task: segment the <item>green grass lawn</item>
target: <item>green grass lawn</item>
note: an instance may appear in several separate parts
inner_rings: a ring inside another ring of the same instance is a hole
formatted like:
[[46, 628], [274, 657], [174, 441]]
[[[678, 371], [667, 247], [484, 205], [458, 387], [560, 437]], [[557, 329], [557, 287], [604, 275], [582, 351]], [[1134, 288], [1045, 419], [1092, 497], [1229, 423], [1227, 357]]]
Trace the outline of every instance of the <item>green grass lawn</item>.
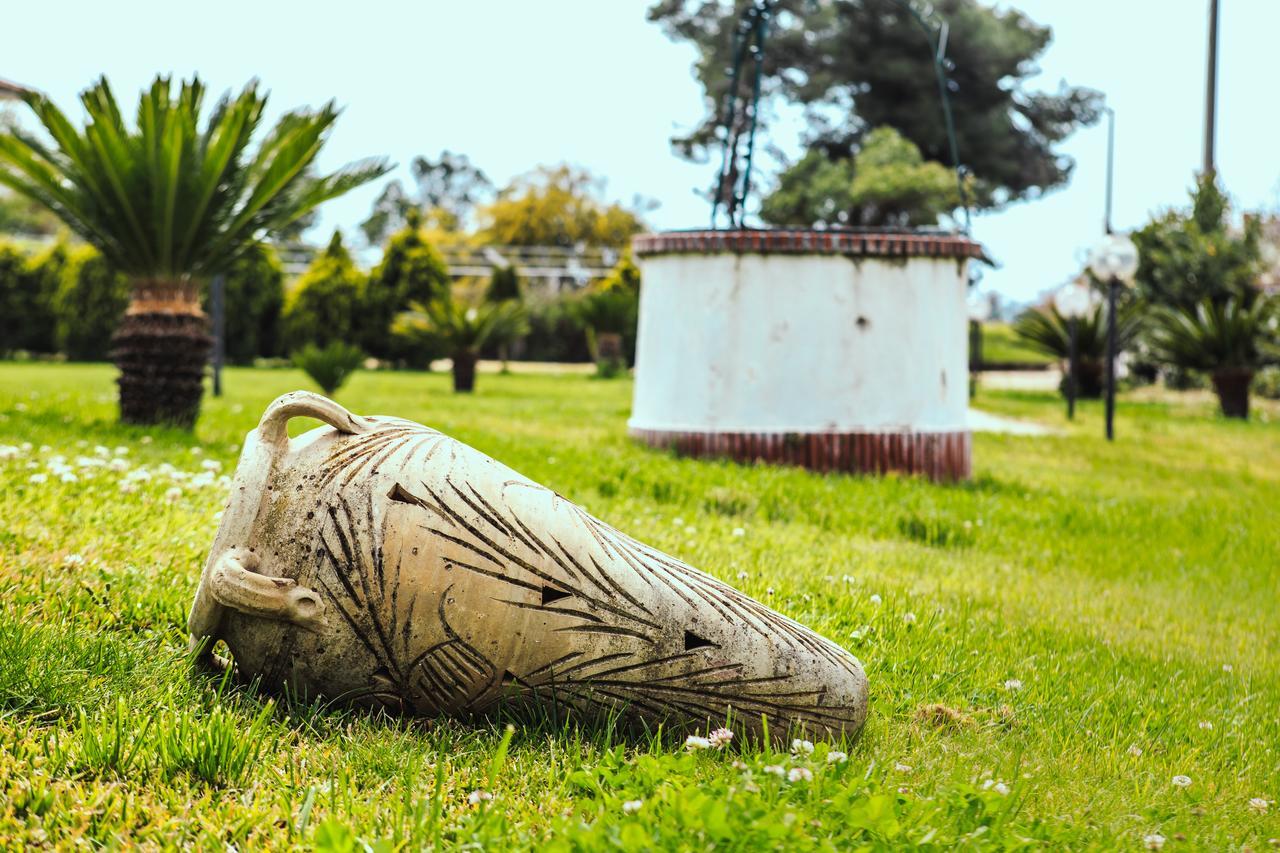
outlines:
[[999, 322], [984, 323], [982, 329], [982, 356], [985, 364], [1029, 364], [1050, 366], [1056, 362], [1054, 358], [1032, 347], [1016, 335], [1011, 324]]
[[0, 554], [0, 847], [86, 844], [349, 850], [435, 847], [688, 849], [1047, 848], [1139, 849], [1157, 834], [1168, 849], [1264, 849], [1280, 828], [1280, 423], [1224, 423], [1203, 403], [1121, 401], [1115, 444], [1102, 441], [1099, 405], [1087, 402], [1071, 426], [1052, 396], [983, 392], [982, 407], [1062, 428], [1056, 437], [976, 436], [974, 481], [952, 487], [903, 478], [870, 479], [681, 459], [637, 447], [624, 437], [631, 384], [566, 377], [481, 375], [475, 397], [454, 397], [443, 375], [360, 373], [338, 398], [355, 412], [404, 415], [443, 430], [574, 499], [619, 528], [723, 578], [852, 650], [871, 679], [871, 716], [861, 739], [796, 755], [747, 747], [687, 754], [678, 743], [624, 741], [609, 731], [519, 727], [505, 745], [503, 726], [392, 720], [264, 696], [193, 669], [186, 654], [185, 615], [226, 494], [217, 477], [234, 467], [239, 442], [274, 396], [308, 384], [296, 371], [228, 371], [226, 397], [207, 400], [195, 434], [117, 426], [111, 369], [104, 366], [0, 365], [0, 447]]

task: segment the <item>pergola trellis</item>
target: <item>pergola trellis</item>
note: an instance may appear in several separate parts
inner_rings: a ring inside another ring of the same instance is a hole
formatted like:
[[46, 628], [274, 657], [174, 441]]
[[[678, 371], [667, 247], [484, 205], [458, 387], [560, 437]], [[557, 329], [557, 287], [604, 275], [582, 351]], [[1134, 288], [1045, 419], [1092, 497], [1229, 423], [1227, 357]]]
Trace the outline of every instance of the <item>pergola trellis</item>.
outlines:
[[[454, 279], [489, 276], [495, 268], [512, 266], [533, 290], [551, 293], [577, 289], [608, 275], [620, 258], [620, 251], [608, 247], [500, 246], [443, 245], [438, 247], [451, 275]], [[310, 247], [290, 247], [281, 251], [285, 269], [289, 274], [299, 274], [306, 269], [315, 251]]]

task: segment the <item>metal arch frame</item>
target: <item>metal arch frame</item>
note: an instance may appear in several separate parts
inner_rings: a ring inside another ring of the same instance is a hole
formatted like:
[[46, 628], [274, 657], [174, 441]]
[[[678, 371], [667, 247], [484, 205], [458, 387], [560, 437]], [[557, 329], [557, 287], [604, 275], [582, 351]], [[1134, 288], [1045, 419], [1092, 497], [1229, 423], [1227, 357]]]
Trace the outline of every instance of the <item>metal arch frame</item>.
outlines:
[[[711, 228], [717, 230], [722, 204], [726, 210], [729, 228], [742, 228], [745, 202], [750, 191], [756, 129], [762, 80], [764, 46], [768, 36], [769, 23], [780, 0], [752, 0], [739, 19], [734, 35], [730, 84], [725, 97], [721, 125], [726, 131], [724, 152], [712, 205]], [[949, 28], [945, 20], [935, 30], [925, 18], [934, 14], [933, 6], [927, 5], [923, 14], [908, 0], [887, 0], [909, 13], [920, 29], [933, 54], [933, 64], [943, 113], [949, 148], [964, 216], [961, 233], [968, 235], [971, 229], [971, 207], [965, 181], [966, 170], [960, 161], [950, 97], [950, 82], [947, 72], [946, 50]], [[737, 169], [741, 130], [736, 126], [742, 66], [748, 52], [755, 59], [744, 167], [740, 176]]]

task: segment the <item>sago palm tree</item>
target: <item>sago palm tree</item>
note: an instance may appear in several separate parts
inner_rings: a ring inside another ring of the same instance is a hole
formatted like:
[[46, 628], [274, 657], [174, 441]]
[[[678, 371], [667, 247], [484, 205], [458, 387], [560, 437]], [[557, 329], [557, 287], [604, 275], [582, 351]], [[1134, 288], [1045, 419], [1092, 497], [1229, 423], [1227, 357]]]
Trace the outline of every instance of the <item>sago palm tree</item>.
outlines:
[[51, 144], [17, 129], [0, 134], [0, 183], [48, 207], [131, 281], [131, 301], [112, 342], [119, 370], [121, 419], [135, 423], [170, 422], [190, 427], [199, 412], [203, 371], [210, 343], [199, 301], [204, 278], [223, 270], [254, 243], [286, 227], [322, 203], [387, 172], [382, 160], [361, 161], [324, 176], [310, 169], [339, 112], [331, 101], [320, 109], [289, 112], [265, 133], [254, 152], [249, 147], [262, 121], [267, 99], [253, 80], [235, 97], [223, 96], [199, 127], [206, 86], [197, 79], [182, 83], [175, 95], [170, 78], [161, 76], [140, 97], [135, 126], [127, 125], [105, 77], [80, 95], [88, 121], [79, 129], [44, 95], [30, 92], [23, 97], [52, 140]]
[[1260, 368], [1280, 361], [1280, 297], [1259, 295], [1250, 303], [1233, 297], [1218, 303], [1207, 298], [1193, 308], [1166, 308], [1156, 312], [1152, 340], [1153, 350], [1160, 360], [1183, 369], [1203, 371], [1210, 375], [1224, 417], [1247, 418], [1249, 411], [1249, 391], [1255, 374]]
[[477, 301], [473, 305], [450, 293], [426, 303], [411, 303], [411, 309], [398, 316], [393, 327], [393, 332], [408, 341], [416, 341], [443, 349], [451, 355], [454, 392], [465, 393], [473, 391], [477, 363], [481, 349], [487, 346], [505, 344], [528, 332], [527, 315], [522, 303], [508, 300], [500, 302]]
[[[1105, 366], [1107, 313], [1105, 304], [1100, 303], [1078, 320], [1076, 329], [1077, 343], [1076, 386], [1078, 396], [1084, 398], [1100, 397], [1104, 389], [1103, 375]], [[1027, 310], [1014, 323], [1014, 333], [1032, 348], [1058, 359], [1066, 366], [1070, 350], [1070, 321], [1061, 315], [1053, 304]], [[1140, 310], [1137, 303], [1130, 302], [1117, 310], [1117, 349], [1122, 351], [1133, 343], [1140, 330]]]

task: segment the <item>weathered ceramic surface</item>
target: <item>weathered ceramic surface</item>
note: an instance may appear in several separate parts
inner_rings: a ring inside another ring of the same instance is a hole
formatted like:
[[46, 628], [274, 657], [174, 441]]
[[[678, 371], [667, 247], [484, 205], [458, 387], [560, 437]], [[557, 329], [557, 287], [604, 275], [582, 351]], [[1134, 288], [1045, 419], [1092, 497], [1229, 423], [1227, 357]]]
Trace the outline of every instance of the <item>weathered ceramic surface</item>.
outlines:
[[[299, 392], [277, 399], [246, 441], [230, 499], [188, 621], [194, 644], [224, 639], [242, 676], [261, 678], [264, 685], [425, 716], [482, 714], [504, 703], [535, 704], [554, 717], [620, 712], [629, 719], [692, 726], [734, 718], [740, 728], [758, 730], [762, 714], [777, 735], [798, 727], [817, 734], [857, 734], [867, 714], [867, 685], [860, 663], [843, 649], [713, 578], [618, 532], [559, 495], [439, 432], [399, 418], [357, 417], [318, 395]], [[329, 424], [290, 441], [284, 427], [295, 416], [314, 416]]]

